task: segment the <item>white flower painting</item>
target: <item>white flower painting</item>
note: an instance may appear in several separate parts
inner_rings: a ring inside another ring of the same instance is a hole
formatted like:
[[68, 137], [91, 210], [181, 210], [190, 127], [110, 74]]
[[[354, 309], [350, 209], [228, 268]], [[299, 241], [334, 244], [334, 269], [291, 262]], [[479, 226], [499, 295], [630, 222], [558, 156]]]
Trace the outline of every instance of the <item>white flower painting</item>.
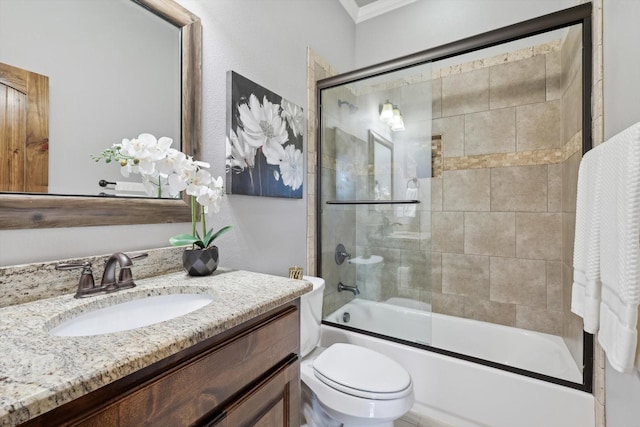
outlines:
[[303, 109], [233, 71], [228, 71], [228, 97], [226, 155], [227, 192], [231, 194], [240, 194], [273, 197], [302, 198], [302, 192], [304, 173], [302, 134], [304, 123]]

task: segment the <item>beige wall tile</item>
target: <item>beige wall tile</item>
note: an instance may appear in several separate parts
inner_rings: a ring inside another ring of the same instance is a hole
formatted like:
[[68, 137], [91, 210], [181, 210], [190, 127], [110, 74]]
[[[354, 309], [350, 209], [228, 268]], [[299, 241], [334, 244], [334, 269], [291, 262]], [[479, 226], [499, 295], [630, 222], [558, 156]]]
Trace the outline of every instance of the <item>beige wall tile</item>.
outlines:
[[581, 76], [579, 73], [570, 83], [567, 90], [562, 98], [562, 137], [563, 141], [567, 141], [582, 128], [582, 81]]
[[546, 99], [547, 101], [560, 99], [562, 94], [561, 67], [561, 54], [559, 50], [547, 53], [545, 56], [546, 62]]
[[442, 253], [442, 292], [448, 294], [489, 299], [489, 257], [483, 256]]
[[583, 360], [583, 323], [581, 318], [572, 313], [564, 314], [563, 329], [563, 337], [569, 351], [578, 366], [582, 366]]
[[442, 193], [443, 185], [443, 178], [441, 177], [439, 178], [433, 178], [429, 181], [431, 181], [431, 207], [432, 211], [442, 211], [443, 201]]
[[547, 210], [550, 212], [562, 212], [562, 207], [563, 197], [562, 190], [563, 184], [562, 180], [563, 166], [562, 164], [548, 164], [548, 203]]
[[519, 258], [553, 260], [560, 261], [562, 256], [562, 213], [524, 213], [518, 212], [516, 215], [516, 256]]
[[516, 150], [516, 145], [515, 108], [500, 109], [470, 114], [465, 116], [464, 128], [465, 128], [465, 141], [464, 149], [465, 155], [476, 155], [513, 152]]
[[474, 298], [466, 298], [464, 308], [464, 317], [482, 321], [510, 326], [515, 326], [515, 306], [511, 304], [505, 304], [498, 302]]
[[491, 187], [490, 174], [490, 169], [476, 169], [472, 170], [444, 171], [443, 175], [443, 210], [448, 211], [489, 211], [491, 204], [490, 185]]
[[442, 79], [438, 78], [431, 81], [432, 99], [432, 118], [438, 118], [442, 116]]
[[495, 168], [491, 170], [491, 211], [514, 211], [545, 212], [547, 209], [547, 184], [548, 174], [546, 165], [540, 165], [536, 166], [526, 166]]
[[557, 261], [547, 261], [546, 266], [547, 297], [547, 305], [546, 307], [548, 310], [563, 311], [562, 267], [562, 263]]
[[545, 77], [546, 69], [545, 57], [541, 55], [518, 61], [508, 63], [494, 66], [490, 68], [490, 108], [494, 109], [546, 101], [546, 84]]
[[444, 157], [456, 157], [464, 155], [465, 133], [465, 115], [459, 115], [433, 120], [433, 128], [432, 133], [435, 135], [442, 135], [442, 151]]
[[531, 260], [512, 258], [506, 258], [492, 257], [490, 264], [490, 291], [491, 301], [523, 305], [540, 308], [546, 308], [546, 283], [545, 262], [540, 260]]
[[573, 275], [573, 269], [566, 261], [562, 263], [562, 310], [565, 315], [572, 312], [570, 307], [571, 302]]
[[515, 256], [516, 250], [516, 226], [515, 213], [509, 212], [464, 212], [464, 253], [469, 254], [511, 257]]
[[577, 182], [579, 167], [582, 156], [581, 151], [571, 156], [568, 160], [563, 163], [562, 175], [562, 181], [563, 185], [562, 192], [563, 195], [562, 200], [562, 212], [575, 212], [575, 208], [577, 195]]
[[581, 65], [581, 54], [582, 38], [581, 25], [575, 25], [569, 29], [561, 48], [561, 62], [562, 80], [561, 84], [563, 91], [566, 91], [568, 86], [574, 78], [579, 73]]
[[558, 148], [562, 147], [563, 143], [561, 139], [561, 100], [524, 105], [517, 107], [517, 151], [530, 151], [544, 149]]
[[432, 291], [434, 295], [438, 294], [442, 292], [442, 254], [438, 252], [433, 252], [431, 255], [431, 275]]
[[516, 327], [529, 330], [561, 336], [562, 328], [562, 313], [558, 311], [553, 311], [542, 309], [533, 308], [526, 306], [518, 305], [516, 308]]
[[[410, 267], [409, 274], [409, 282], [408, 284], [410, 288], [426, 291], [430, 291], [432, 287], [431, 264], [431, 251], [410, 250], [410, 251], [401, 251], [401, 265]], [[366, 277], [367, 271], [365, 265], [362, 272]]]
[[575, 237], [575, 213], [562, 213], [562, 242], [563, 240], [562, 249], [563, 253], [562, 258], [567, 265], [572, 265], [573, 259], [573, 249]]
[[465, 298], [461, 296], [456, 295], [444, 294], [438, 294], [434, 293], [432, 297], [432, 309], [434, 313], [444, 314], [452, 316], [463, 317], [464, 315], [464, 306]]
[[464, 212], [448, 212], [432, 212], [432, 250], [436, 252], [464, 253]]
[[444, 117], [487, 110], [489, 109], [489, 68], [464, 73], [442, 77], [442, 116]]

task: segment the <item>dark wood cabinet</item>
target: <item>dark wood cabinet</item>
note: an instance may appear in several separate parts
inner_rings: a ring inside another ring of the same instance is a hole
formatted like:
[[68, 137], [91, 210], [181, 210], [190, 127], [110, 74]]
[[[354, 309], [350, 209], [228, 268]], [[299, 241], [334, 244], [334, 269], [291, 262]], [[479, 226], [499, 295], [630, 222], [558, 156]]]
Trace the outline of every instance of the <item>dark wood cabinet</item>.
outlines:
[[300, 426], [299, 406], [300, 392], [299, 365], [299, 306], [297, 300], [222, 333], [44, 414], [24, 424], [24, 426], [166, 426], [170, 427], [187, 426]]

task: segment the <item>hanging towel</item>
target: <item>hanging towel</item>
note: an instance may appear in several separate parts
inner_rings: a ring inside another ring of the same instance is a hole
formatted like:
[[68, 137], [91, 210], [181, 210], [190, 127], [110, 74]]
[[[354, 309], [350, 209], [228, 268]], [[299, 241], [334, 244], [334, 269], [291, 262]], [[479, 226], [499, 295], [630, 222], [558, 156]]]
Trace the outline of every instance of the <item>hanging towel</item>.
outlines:
[[[408, 217], [415, 217], [416, 213], [416, 204], [404, 204], [403, 216]], [[418, 194], [418, 188], [407, 188], [406, 193], [405, 200], [417, 200]]]
[[573, 262], [574, 269], [571, 302], [571, 311], [583, 318], [585, 331], [593, 334], [597, 332], [599, 325], [600, 285], [600, 223], [601, 201], [601, 158], [599, 154], [601, 145], [585, 153], [580, 165], [578, 175], [575, 232]]
[[637, 337], [638, 306], [640, 302], [640, 277], [639, 273], [640, 249], [640, 123], [637, 123], [612, 138], [602, 145], [602, 178], [600, 232], [600, 274], [602, 285], [600, 311], [600, 328], [598, 340], [605, 352], [612, 367], [621, 372], [628, 372], [633, 368], [635, 360]]

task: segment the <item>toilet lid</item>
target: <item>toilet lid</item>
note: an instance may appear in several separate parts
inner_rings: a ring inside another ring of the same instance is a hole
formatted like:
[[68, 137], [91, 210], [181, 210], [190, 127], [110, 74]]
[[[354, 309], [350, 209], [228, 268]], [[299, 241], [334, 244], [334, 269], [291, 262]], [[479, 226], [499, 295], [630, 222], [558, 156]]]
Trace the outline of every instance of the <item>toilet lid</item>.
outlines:
[[360, 397], [381, 400], [397, 399], [410, 394], [412, 382], [408, 372], [399, 364], [386, 356], [367, 348], [349, 344], [337, 343], [332, 345], [320, 354], [313, 362], [313, 366], [316, 377], [329, 386], [345, 393]]

